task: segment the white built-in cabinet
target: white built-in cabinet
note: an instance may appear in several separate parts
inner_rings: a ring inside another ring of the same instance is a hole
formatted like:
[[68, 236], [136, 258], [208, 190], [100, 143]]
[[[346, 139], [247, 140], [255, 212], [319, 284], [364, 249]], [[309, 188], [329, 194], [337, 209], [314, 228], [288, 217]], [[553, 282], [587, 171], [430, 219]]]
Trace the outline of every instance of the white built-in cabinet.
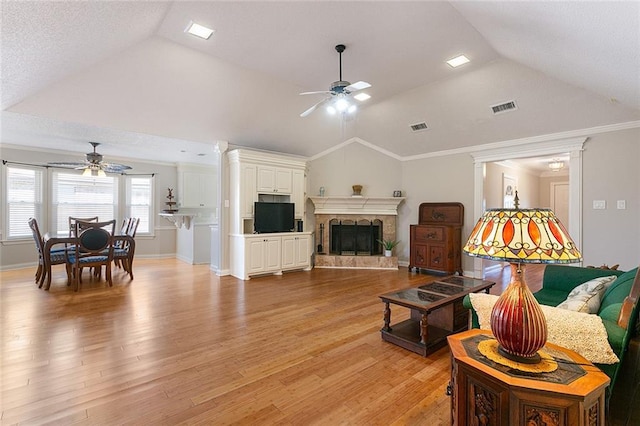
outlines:
[[311, 232], [301, 232], [262, 234], [253, 234], [253, 217], [254, 203], [266, 197], [266, 201], [294, 202], [295, 220], [304, 220], [306, 199], [306, 161], [297, 158], [274, 154], [239, 149], [228, 152], [230, 191], [230, 253], [231, 275], [248, 280], [250, 276], [268, 273], [282, 273], [282, 271], [311, 268], [311, 258], [313, 245]]
[[216, 182], [215, 169], [191, 165], [178, 165], [178, 189], [177, 193], [178, 207], [183, 208], [215, 208], [216, 198]]
[[247, 281], [252, 276], [266, 274], [281, 274], [285, 271], [302, 269], [311, 270], [311, 232], [295, 232], [291, 233], [255, 234], [231, 235], [231, 275]]

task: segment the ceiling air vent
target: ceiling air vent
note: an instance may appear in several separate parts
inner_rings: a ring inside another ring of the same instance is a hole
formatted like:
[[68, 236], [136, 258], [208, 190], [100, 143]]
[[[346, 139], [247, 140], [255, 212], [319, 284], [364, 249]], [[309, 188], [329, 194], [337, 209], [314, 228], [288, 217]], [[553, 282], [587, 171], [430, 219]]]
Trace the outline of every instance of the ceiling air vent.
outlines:
[[516, 104], [515, 101], [510, 101], [508, 102], [491, 106], [491, 108], [494, 114], [498, 114], [518, 109]]
[[413, 132], [417, 132], [427, 130], [428, 128], [426, 122], [419, 122], [421, 123], [410, 124], [410, 127]]

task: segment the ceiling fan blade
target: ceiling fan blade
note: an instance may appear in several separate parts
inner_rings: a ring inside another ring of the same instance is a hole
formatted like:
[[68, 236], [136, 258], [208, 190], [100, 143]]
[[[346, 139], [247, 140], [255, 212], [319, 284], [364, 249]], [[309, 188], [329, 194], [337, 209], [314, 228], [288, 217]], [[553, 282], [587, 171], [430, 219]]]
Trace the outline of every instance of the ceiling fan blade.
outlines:
[[102, 163], [101, 165], [100, 163], [100, 168], [104, 171], [108, 173], [119, 173], [132, 169], [132, 167], [120, 164], [112, 163]]
[[312, 91], [310, 92], [305, 92], [299, 93], [299, 95], [303, 95], [318, 94], [329, 94], [332, 92], [328, 91]]
[[68, 168], [73, 169], [84, 168], [87, 166], [87, 162], [50, 162], [46, 164], [51, 167]]
[[321, 105], [327, 102], [327, 101], [332, 98], [328, 97], [330, 98], [326, 98], [319, 102], [315, 104], [308, 109], [302, 113], [301, 112], [300, 117], [305, 117], [309, 115], [310, 114]]
[[344, 88], [345, 91], [352, 92], [365, 89], [371, 87], [371, 84], [368, 83], [364, 81], [358, 81]]

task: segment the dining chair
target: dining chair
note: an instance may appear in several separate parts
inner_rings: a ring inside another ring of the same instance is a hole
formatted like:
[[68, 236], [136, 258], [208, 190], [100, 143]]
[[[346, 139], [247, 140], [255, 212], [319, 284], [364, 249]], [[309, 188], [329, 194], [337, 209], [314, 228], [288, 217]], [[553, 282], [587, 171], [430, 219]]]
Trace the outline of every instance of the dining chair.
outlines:
[[[38, 267], [35, 276], [35, 281], [41, 289], [46, 279], [48, 280], [47, 290], [51, 280], [51, 265], [65, 264], [66, 262], [64, 248], [59, 248], [51, 249], [47, 255], [44, 249], [44, 241], [35, 217], [28, 220], [28, 226], [30, 227], [36, 246], [38, 254]], [[48, 259], [44, 258], [48, 255]]]
[[[129, 231], [130, 228], [133, 222], [133, 218], [125, 218], [123, 221], [118, 235], [123, 236], [124, 236], [128, 235]], [[120, 248], [123, 248], [124, 242], [124, 240], [118, 239], [117, 238], [114, 242], [114, 250], [116, 250]], [[116, 258], [113, 263], [117, 266], [119, 266], [119, 262]]]
[[75, 236], [76, 228], [76, 222], [80, 221], [83, 222], [98, 222], [99, 218], [98, 216], [91, 217], [87, 218], [81, 218], [69, 216], [68, 218], [69, 230], [69, 236], [71, 237]]
[[112, 284], [111, 264], [113, 260], [113, 237], [116, 221], [112, 220], [103, 222], [92, 222], [76, 221], [74, 232], [77, 237], [72, 251], [66, 251], [67, 273], [74, 283], [76, 292], [78, 291], [82, 282], [82, 269], [86, 267], [98, 268], [101, 270], [102, 266], [105, 266], [105, 276], [110, 287]]
[[135, 250], [135, 237], [140, 219], [138, 218], [130, 218], [131, 223], [125, 236], [116, 236], [114, 244], [114, 264], [119, 267], [120, 266], [127, 272], [133, 281], [133, 276], [132, 267]]

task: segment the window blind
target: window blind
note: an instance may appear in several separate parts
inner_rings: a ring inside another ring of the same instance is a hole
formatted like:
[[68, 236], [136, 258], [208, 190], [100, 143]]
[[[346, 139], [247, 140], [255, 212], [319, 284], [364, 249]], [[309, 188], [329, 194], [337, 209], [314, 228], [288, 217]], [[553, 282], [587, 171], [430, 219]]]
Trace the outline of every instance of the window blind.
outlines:
[[139, 218], [140, 220], [136, 233], [149, 233], [153, 225], [152, 221], [153, 183], [152, 177], [127, 177], [127, 195], [126, 199], [127, 207], [127, 216], [135, 218]]
[[32, 232], [28, 225], [28, 220], [33, 217], [40, 223], [42, 223], [42, 188], [43, 174], [41, 170], [37, 170], [11, 166], [7, 166], [7, 171], [7, 237], [10, 238], [17, 238], [32, 237]]
[[69, 231], [68, 216], [84, 218], [98, 216], [100, 221], [107, 221], [116, 218], [118, 205], [118, 177], [110, 176], [102, 177], [84, 176], [80, 174], [64, 172], [53, 172], [52, 177], [52, 231], [60, 235], [67, 235]]

